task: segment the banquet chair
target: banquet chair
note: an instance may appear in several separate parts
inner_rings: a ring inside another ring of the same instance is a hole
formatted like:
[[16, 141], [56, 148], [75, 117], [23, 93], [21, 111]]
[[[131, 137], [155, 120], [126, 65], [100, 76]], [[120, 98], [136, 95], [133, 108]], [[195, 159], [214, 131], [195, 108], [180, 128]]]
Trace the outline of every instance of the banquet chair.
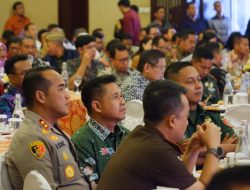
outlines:
[[24, 181], [24, 185], [23, 190], [52, 190], [52, 189], [49, 184], [47, 180], [37, 171], [35, 170], [33, 170], [29, 172], [26, 176]]
[[1, 174], [0, 179], [0, 190], [11, 190], [13, 189], [10, 182], [8, 171], [6, 160], [4, 156], [5, 155], [0, 155], [0, 176]]
[[122, 123], [123, 123], [123, 126], [131, 131], [138, 125], [142, 125], [144, 124], [143, 119], [144, 115], [143, 106], [142, 102], [139, 100], [131, 100], [126, 103], [126, 116]]

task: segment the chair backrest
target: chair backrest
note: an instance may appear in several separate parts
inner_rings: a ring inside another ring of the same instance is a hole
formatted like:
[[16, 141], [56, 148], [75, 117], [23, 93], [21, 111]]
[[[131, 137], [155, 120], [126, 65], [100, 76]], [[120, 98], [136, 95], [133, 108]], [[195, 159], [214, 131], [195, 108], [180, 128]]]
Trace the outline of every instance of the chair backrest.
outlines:
[[0, 190], [13, 190], [13, 189], [10, 182], [8, 171], [6, 160], [4, 156], [5, 155], [0, 155]]
[[136, 126], [141, 124], [142, 125], [144, 124], [143, 120], [144, 114], [143, 105], [141, 101], [137, 100], [132, 100], [126, 103], [126, 117], [123, 121], [123, 126], [132, 131]]
[[35, 170], [33, 170], [29, 172], [26, 176], [24, 181], [24, 185], [23, 190], [52, 190], [52, 189], [49, 184], [47, 180], [37, 171]]

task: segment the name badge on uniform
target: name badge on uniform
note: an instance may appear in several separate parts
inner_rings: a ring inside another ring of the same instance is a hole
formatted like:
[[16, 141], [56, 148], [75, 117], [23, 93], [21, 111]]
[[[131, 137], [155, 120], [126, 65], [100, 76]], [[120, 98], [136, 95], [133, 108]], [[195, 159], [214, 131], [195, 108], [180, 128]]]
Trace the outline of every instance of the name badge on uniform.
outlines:
[[66, 146], [64, 141], [62, 141], [60, 142], [55, 145], [57, 149], [59, 149], [63, 147], [64, 146]]

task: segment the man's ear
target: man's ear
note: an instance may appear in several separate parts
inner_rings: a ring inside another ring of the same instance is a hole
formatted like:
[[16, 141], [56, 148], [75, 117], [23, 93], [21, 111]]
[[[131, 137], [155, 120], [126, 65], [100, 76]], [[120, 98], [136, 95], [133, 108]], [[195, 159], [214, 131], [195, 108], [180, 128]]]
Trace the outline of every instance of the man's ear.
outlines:
[[92, 101], [92, 102], [91, 106], [92, 104], [92, 109], [96, 112], [101, 113], [102, 112], [101, 107], [101, 105], [99, 101]]
[[44, 92], [42, 91], [36, 91], [35, 96], [35, 98], [40, 104], [44, 104], [46, 101], [46, 96]]
[[148, 73], [151, 66], [150, 64], [146, 63], [145, 63], [143, 71], [146, 73]]
[[82, 52], [83, 54], [83, 47], [78, 47], [77, 50], [81, 56]]
[[9, 73], [8, 78], [10, 82], [10, 83], [15, 85], [16, 81], [16, 77], [14, 75], [10, 74]]
[[169, 125], [171, 128], [175, 128], [176, 126], [175, 127], [175, 122], [176, 116], [175, 115], [171, 115], [168, 117], [169, 119], [168, 123], [169, 121]]

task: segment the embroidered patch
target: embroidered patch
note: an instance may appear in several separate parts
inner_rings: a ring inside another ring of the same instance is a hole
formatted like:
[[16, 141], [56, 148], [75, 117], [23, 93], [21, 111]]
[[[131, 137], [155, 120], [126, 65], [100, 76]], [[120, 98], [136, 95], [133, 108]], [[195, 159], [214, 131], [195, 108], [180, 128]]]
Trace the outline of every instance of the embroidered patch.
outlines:
[[100, 152], [102, 155], [103, 156], [108, 154], [109, 155], [115, 154], [114, 153], [114, 152], [113, 148], [109, 148], [105, 147], [106, 148], [101, 148]]
[[90, 164], [91, 165], [95, 165], [96, 163], [94, 159], [90, 157], [91, 158], [87, 158], [86, 157], [85, 162]]
[[206, 117], [205, 120], [205, 122], [212, 122], [211, 118], [210, 117]]
[[58, 136], [52, 135], [48, 137], [50, 138], [50, 139], [54, 141], [57, 141], [59, 139]]
[[63, 158], [65, 161], [69, 159], [69, 158], [68, 154], [64, 151], [63, 152]]
[[83, 173], [87, 176], [89, 176], [94, 173], [94, 172], [92, 168], [88, 166], [87, 166], [83, 169]]
[[44, 154], [45, 156], [46, 149], [44, 143], [40, 141], [33, 141], [29, 146], [32, 153], [36, 158], [43, 158]]
[[230, 122], [230, 121], [225, 118], [222, 118], [223, 123], [227, 126], [231, 128], [233, 128], [233, 126]]
[[44, 120], [40, 119], [39, 122], [40, 124], [43, 128], [48, 129], [50, 127], [48, 125]]
[[74, 167], [73, 167], [69, 165], [69, 167], [68, 165], [65, 169], [65, 175], [67, 178], [71, 178], [75, 176], [75, 174]]

